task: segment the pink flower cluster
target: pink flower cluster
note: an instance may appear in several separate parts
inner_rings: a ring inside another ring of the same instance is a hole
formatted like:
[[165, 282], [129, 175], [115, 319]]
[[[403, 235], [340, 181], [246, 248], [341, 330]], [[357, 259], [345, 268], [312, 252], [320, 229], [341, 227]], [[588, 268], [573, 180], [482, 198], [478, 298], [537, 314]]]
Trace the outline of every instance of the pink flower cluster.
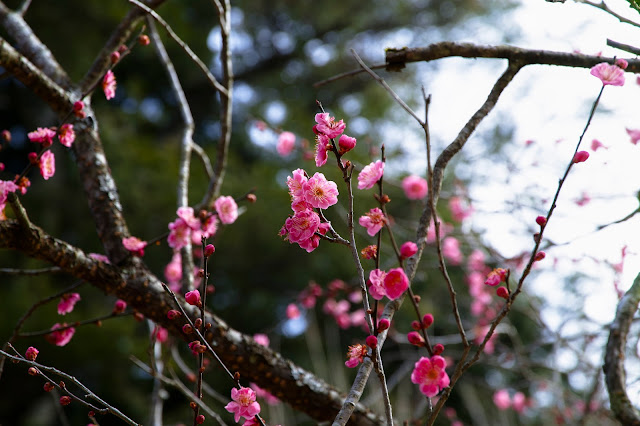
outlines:
[[494, 393], [493, 397], [493, 401], [496, 406], [499, 410], [505, 410], [511, 407], [517, 412], [521, 414], [523, 413], [529, 404], [525, 395], [521, 392], [517, 392], [511, 397], [506, 389], [500, 389]]
[[336, 122], [334, 117], [332, 117], [327, 113], [319, 113], [314, 116], [317, 124], [312, 128], [316, 136], [316, 147], [315, 162], [317, 167], [323, 166], [328, 161], [328, 152], [333, 150], [333, 146], [332, 139], [339, 138], [338, 143], [338, 155], [341, 156], [355, 148], [357, 142], [355, 138], [350, 137], [343, 133], [346, 127], [345, 123], [341, 120]]
[[64, 346], [69, 343], [73, 336], [75, 332], [75, 328], [71, 327], [60, 330], [61, 328], [68, 327], [66, 323], [61, 324], [57, 323], [52, 326], [50, 333], [45, 336], [45, 339], [49, 342], [57, 346]]
[[371, 271], [370, 273], [368, 282], [370, 295], [376, 300], [380, 300], [385, 296], [392, 300], [394, 300], [401, 296], [407, 289], [409, 285], [409, 280], [402, 268], [395, 268], [386, 272], [376, 269]]
[[324, 235], [330, 228], [330, 223], [321, 221], [320, 216], [313, 209], [325, 209], [337, 203], [338, 190], [335, 182], [327, 180], [322, 173], [315, 173], [310, 179], [304, 170], [298, 168], [286, 179], [291, 199], [291, 206], [294, 214], [286, 219], [285, 223], [280, 232], [283, 237], [291, 243], [296, 243], [308, 252], [312, 252], [318, 247], [320, 238], [318, 234]]
[[[170, 232], [168, 238], [168, 244], [174, 251], [178, 251], [190, 243], [200, 244], [201, 237], [209, 238], [217, 233], [217, 219], [215, 215], [204, 213], [204, 221], [194, 215], [193, 207], [181, 207], [177, 209], [177, 219], [169, 224]], [[228, 200], [223, 200], [220, 206], [216, 205], [216, 209], [220, 208], [220, 210], [225, 212], [225, 220], [229, 221], [233, 215], [233, 208]], [[235, 206], [235, 201], [230, 197], [221, 197], [215, 202], [218, 203], [220, 199], [226, 198], [230, 198]], [[237, 204], [235, 207], [235, 217], [237, 217]], [[218, 216], [222, 217], [219, 212]]]
[[446, 366], [446, 360], [441, 356], [435, 355], [430, 358], [422, 357], [415, 364], [414, 369], [411, 375], [411, 382], [418, 385], [421, 392], [427, 397], [434, 397], [443, 389], [449, 386], [450, 380], [445, 370]]
[[256, 393], [251, 388], [241, 387], [239, 389], [233, 388], [231, 391], [231, 397], [233, 401], [226, 405], [225, 409], [229, 412], [234, 414], [234, 419], [237, 424], [242, 416], [243, 417], [248, 420], [252, 420], [261, 410], [260, 406], [256, 401]]

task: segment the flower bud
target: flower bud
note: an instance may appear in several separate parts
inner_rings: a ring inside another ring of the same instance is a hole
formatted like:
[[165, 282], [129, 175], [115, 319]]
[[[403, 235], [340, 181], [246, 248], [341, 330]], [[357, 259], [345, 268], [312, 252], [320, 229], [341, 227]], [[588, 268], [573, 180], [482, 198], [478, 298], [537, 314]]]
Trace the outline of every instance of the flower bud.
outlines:
[[534, 261], [539, 261], [545, 258], [546, 257], [546, 253], [544, 251], [540, 251], [537, 253], [536, 254], [534, 258]]
[[368, 346], [372, 348], [376, 348], [378, 343], [378, 341], [377, 337], [373, 335], [368, 335], [365, 341], [367, 345]]
[[207, 246], [206, 244], [204, 251], [204, 255], [205, 257], [209, 257], [215, 252], [215, 248], [213, 244], [208, 244]]
[[423, 328], [427, 328], [431, 326], [433, 324], [434, 320], [434, 318], [432, 314], [428, 313], [424, 315], [422, 319], [422, 324]]
[[417, 253], [417, 246], [414, 242], [408, 241], [407, 241], [400, 247], [400, 251], [401, 257], [405, 259], [411, 257]]
[[116, 64], [120, 59], [120, 52], [117, 51], [113, 51], [110, 56], [110, 60], [112, 64]]
[[193, 331], [193, 327], [189, 324], [184, 324], [182, 328], [183, 333], [187, 334], [191, 334]]
[[441, 344], [436, 344], [433, 348], [433, 354], [436, 355], [441, 355], [444, 350], [444, 346]]
[[194, 324], [196, 328], [200, 328], [202, 324], [202, 320], [201, 318], [197, 318], [194, 322]]
[[39, 352], [39, 350], [34, 347], [30, 346], [26, 351], [25, 354], [25, 358], [30, 361], [35, 361], [37, 356]]
[[60, 397], [59, 401], [61, 405], [65, 406], [70, 404], [72, 401], [71, 397], [65, 395], [65, 396]]
[[48, 381], [44, 384], [43, 388], [45, 392], [51, 392], [55, 387], [51, 382]]
[[1, 133], [1, 137], [5, 142], [9, 143], [11, 140], [11, 133], [10, 131], [5, 129]]
[[414, 320], [411, 324], [411, 328], [414, 330], [420, 330], [422, 327], [420, 323], [418, 321]]
[[257, 196], [255, 194], [251, 193], [246, 196], [247, 201], [250, 203], [255, 203], [257, 200]]
[[171, 310], [167, 312], [167, 315], [168, 319], [173, 320], [178, 317], [182, 315], [179, 311], [175, 310]]
[[150, 44], [150, 39], [147, 34], [143, 34], [138, 37], [138, 41], [139, 45], [144, 46], [146, 46]]
[[37, 376], [39, 374], [37, 369], [33, 367], [30, 367], [28, 370], [28, 374], [32, 376]]
[[422, 346], [424, 345], [424, 341], [421, 335], [416, 331], [412, 331], [407, 334], [408, 341], [413, 345], [418, 346]]
[[543, 216], [538, 216], [536, 219], [536, 223], [540, 226], [542, 227], [543, 226], [546, 224], [546, 218]]
[[28, 159], [31, 164], [38, 164], [38, 154], [35, 152], [29, 152], [28, 155]]
[[201, 414], [196, 417], [195, 422], [198, 425], [203, 424], [205, 420], [205, 416]]
[[198, 290], [195, 290], [188, 292], [185, 294], [185, 298], [186, 302], [190, 304], [190, 305], [199, 306], [201, 305], [201, 298], [200, 294]]
[[380, 332], [381, 332], [389, 328], [390, 327], [390, 323], [389, 319], [385, 318], [383, 318], [378, 321], [378, 327], [377, 331]]
[[589, 153], [586, 151], [580, 151], [576, 153], [573, 159], [573, 163], [580, 163], [586, 161], [589, 157]]
[[115, 303], [112, 313], [113, 314], [120, 314], [124, 312], [126, 308], [127, 304], [124, 300], [118, 299]]
[[502, 297], [500, 298], [508, 299], [509, 295], [508, 289], [506, 287], [500, 286], [502, 287], [498, 287], [496, 291], [497, 296]]

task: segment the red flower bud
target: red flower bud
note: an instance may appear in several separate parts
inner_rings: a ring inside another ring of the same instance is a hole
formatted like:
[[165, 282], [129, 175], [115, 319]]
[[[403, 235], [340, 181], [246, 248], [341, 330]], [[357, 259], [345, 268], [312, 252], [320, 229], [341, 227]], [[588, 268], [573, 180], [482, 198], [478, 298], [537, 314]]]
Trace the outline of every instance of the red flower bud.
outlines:
[[416, 346], [422, 346], [424, 345], [424, 341], [421, 335], [416, 331], [412, 331], [407, 334], [408, 341], [412, 344]]
[[183, 333], [187, 334], [191, 334], [193, 331], [193, 327], [189, 324], [184, 324], [182, 328]]
[[70, 404], [72, 401], [71, 397], [65, 395], [65, 396], [60, 397], [59, 401], [61, 405], [65, 406]]
[[389, 328], [390, 327], [390, 323], [389, 319], [385, 318], [383, 318], [378, 321], [378, 327], [377, 331], [380, 332], [381, 332]]
[[148, 36], [148, 35], [143, 34], [138, 37], [138, 43], [142, 46], [146, 46], [150, 44], [150, 39]]
[[178, 317], [182, 315], [179, 311], [175, 310], [171, 310], [167, 312], [167, 315], [168, 319], [173, 320]]
[[545, 258], [546, 254], [544, 253], [546, 252], [540, 251], [535, 255], [534, 259], [535, 261], [539, 261]]
[[428, 313], [424, 315], [422, 319], [422, 325], [424, 328], [428, 328], [429, 327], [433, 324], [434, 320], [434, 318], [432, 314]]
[[378, 341], [377, 337], [373, 335], [368, 335], [365, 341], [367, 345], [368, 346], [372, 348], [376, 348], [378, 343]]
[[215, 248], [213, 244], [208, 244], [207, 246], [206, 244], [204, 251], [204, 255], [205, 257], [209, 257], [215, 252]]
[[420, 323], [418, 321], [414, 320], [411, 324], [411, 328], [414, 330], [420, 330], [422, 327]]
[[497, 296], [502, 297], [500, 298], [508, 299], [509, 295], [509, 293], [506, 287], [501, 287], [503, 286], [499, 287], [498, 287], [496, 291]]
[[52, 383], [47, 381], [44, 385], [43, 387], [45, 392], [51, 392], [55, 387]]
[[440, 355], [444, 350], [444, 346], [441, 344], [436, 344], [433, 348], [433, 354], [436, 355]]
[[580, 151], [576, 153], [573, 159], [573, 163], [580, 163], [586, 161], [589, 157], [589, 153], [586, 151]]
[[546, 224], [546, 218], [543, 216], [538, 216], [536, 219], [536, 223], [540, 226], [542, 227], [543, 226]]

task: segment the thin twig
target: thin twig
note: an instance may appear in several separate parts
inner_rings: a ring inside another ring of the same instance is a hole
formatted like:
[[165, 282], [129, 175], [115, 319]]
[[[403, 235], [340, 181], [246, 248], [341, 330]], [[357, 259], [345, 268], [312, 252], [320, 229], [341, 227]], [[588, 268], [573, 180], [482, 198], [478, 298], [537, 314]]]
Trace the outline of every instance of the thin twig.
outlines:
[[36, 269], [24, 269], [4, 268], [0, 268], [0, 274], [16, 276], [35, 276], [52, 274], [63, 273], [64, 271], [59, 267], [48, 267]]

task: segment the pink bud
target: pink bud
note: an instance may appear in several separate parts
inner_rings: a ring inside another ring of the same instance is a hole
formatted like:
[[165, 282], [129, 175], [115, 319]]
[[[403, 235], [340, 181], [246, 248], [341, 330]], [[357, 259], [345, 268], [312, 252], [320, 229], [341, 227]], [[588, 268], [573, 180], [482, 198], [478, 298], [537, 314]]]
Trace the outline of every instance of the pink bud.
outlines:
[[408, 241], [401, 245], [400, 251], [401, 257], [406, 259], [407, 258], [411, 257], [415, 254], [417, 253], [417, 246], [414, 242]]
[[1, 162], [0, 163], [0, 172], [4, 171], [5, 167], [5, 164]]
[[1, 136], [4, 141], [8, 143], [11, 141], [11, 134], [9, 130], [4, 130], [1, 132]]
[[120, 52], [117, 51], [113, 51], [110, 56], [110, 60], [112, 64], [116, 64], [120, 59]]
[[79, 100], [80, 101], [76, 101], [73, 106], [73, 111], [75, 112], [79, 112], [83, 110], [85, 106], [85, 105], [83, 101]]
[[46, 382], [43, 387], [44, 391], [49, 392], [50, 392], [56, 387], [50, 382]]
[[542, 227], [543, 226], [546, 224], [546, 218], [543, 216], [538, 216], [536, 219], [536, 223], [540, 226]]
[[546, 254], [544, 253], [546, 252], [540, 251], [535, 255], [534, 259], [535, 261], [539, 261], [545, 258]]
[[146, 46], [150, 44], [150, 39], [148, 36], [148, 35], [143, 34], [138, 37], [138, 43], [142, 46]]
[[420, 330], [422, 327], [419, 321], [413, 320], [411, 324], [411, 328], [414, 330]]
[[35, 152], [29, 152], [28, 155], [28, 159], [31, 164], [38, 164], [38, 154]]
[[628, 67], [628, 63], [625, 59], [621, 58], [617, 59], [616, 58], [615, 65], [624, 70]]
[[390, 323], [389, 319], [385, 318], [378, 320], [378, 332], [381, 332], [389, 328], [390, 327]]
[[425, 328], [427, 328], [433, 324], [434, 320], [434, 318], [432, 314], [428, 313], [424, 315], [422, 319], [422, 326]]
[[28, 374], [32, 376], [37, 376], [39, 374], [37, 369], [33, 367], [30, 367], [28, 370]]
[[417, 331], [412, 331], [407, 334], [408, 341], [412, 344], [416, 346], [422, 346], [424, 345], [424, 341], [422, 337]]
[[441, 344], [436, 344], [433, 348], [433, 354], [436, 355], [441, 355], [444, 350], [444, 346]]
[[506, 287], [500, 286], [502, 287], [498, 287], [496, 291], [497, 296], [502, 297], [500, 298], [508, 299], [509, 295], [509, 293]]
[[181, 314], [179, 311], [175, 310], [171, 310], [167, 312], [167, 315], [168, 319], [173, 320], [178, 317], [182, 315]]
[[118, 299], [115, 303], [112, 313], [115, 314], [119, 314], [124, 312], [127, 306], [127, 304], [124, 300]]
[[368, 346], [372, 348], [376, 348], [378, 343], [378, 341], [377, 337], [373, 335], [368, 335], [365, 341], [367, 345]]
[[586, 161], [589, 157], [589, 153], [586, 151], [580, 151], [576, 153], [573, 159], [573, 163], [580, 163]]
[[65, 395], [65, 396], [60, 397], [59, 401], [61, 405], [65, 406], [70, 404], [72, 401], [71, 397]]
[[37, 356], [39, 352], [39, 350], [34, 347], [30, 346], [26, 351], [25, 356], [26, 359], [30, 361], [35, 361]]
[[300, 311], [296, 304], [292, 303], [287, 306], [286, 311], [286, 315], [288, 319], [295, 319], [299, 317], [300, 317]]
[[341, 135], [338, 142], [341, 155], [355, 148], [356, 144], [356, 139], [343, 134], [344, 135]]
[[197, 416], [195, 420], [196, 424], [199, 425], [205, 422], [205, 416], [201, 414]]
[[201, 304], [201, 297], [199, 291], [196, 289], [185, 294], [185, 299], [188, 304], [195, 306], [200, 306]]
[[182, 328], [183, 333], [187, 334], [191, 334], [193, 331], [193, 327], [189, 324], [184, 324]]
[[206, 257], [210, 257], [215, 251], [215, 247], [212, 245], [214, 244], [208, 244], [207, 246], [206, 244], [204, 251], [204, 256]]

